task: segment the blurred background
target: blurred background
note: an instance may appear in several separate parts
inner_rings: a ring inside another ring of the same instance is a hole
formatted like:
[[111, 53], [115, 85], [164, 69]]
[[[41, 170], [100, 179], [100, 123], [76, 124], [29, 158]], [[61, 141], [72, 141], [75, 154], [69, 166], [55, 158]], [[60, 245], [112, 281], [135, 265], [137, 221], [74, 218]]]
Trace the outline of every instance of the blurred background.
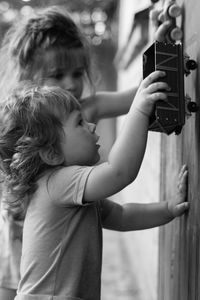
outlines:
[[[36, 8], [54, 5], [61, 5], [67, 8], [72, 14], [75, 21], [81, 26], [91, 43], [93, 52], [93, 60], [95, 68], [96, 89], [113, 91], [118, 90], [124, 90], [138, 85], [142, 78], [142, 54], [152, 41], [153, 30], [149, 21], [149, 12], [152, 5], [150, 0], [51, 0], [10, 0], [8, 1], [0, 1], [0, 43], [7, 29], [20, 15], [29, 16]], [[104, 231], [104, 250], [102, 280], [102, 300], [157, 300], [157, 294], [158, 228], [149, 230], [127, 233], [121, 233], [109, 231]], [[145, 157], [138, 177], [135, 182], [113, 198], [114, 200], [122, 203], [131, 202], [155, 202], [159, 200], [160, 148], [160, 134], [150, 132]], [[124, 117], [102, 120], [98, 125], [98, 132], [101, 136], [101, 156], [104, 161], [124, 121]]]

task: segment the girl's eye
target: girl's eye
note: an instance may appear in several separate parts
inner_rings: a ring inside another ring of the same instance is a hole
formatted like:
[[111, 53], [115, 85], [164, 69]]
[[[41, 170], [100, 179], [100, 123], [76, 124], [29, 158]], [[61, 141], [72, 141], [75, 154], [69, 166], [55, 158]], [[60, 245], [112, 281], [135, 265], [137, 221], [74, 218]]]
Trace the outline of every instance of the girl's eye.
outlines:
[[63, 73], [57, 73], [49, 75], [50, 78], [58, 80], [61, 80], [63, 77], [64, 76]]
[[57, 80], [61, 80], [63, 77], [64, 76], [63, 73], [57, 73], [59, 74], [55, 74], [55, 79]]
[[83, 76], [84, 72], [83, 70], [78, 70], [80, 71], [76, 71], [74, 74], [74, 78], [79, 78]]

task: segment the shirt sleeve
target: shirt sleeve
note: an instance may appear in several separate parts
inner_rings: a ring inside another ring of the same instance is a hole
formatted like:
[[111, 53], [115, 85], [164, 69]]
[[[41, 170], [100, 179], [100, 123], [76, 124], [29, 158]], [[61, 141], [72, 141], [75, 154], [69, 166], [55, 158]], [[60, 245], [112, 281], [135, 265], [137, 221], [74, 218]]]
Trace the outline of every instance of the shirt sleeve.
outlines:
[[102, 223], [103, 223], [106, 218], [107, 218], [114, 206], [114, 202], [112, 200], [105, 198], [107, 199], [103, 199], [99, 201], [100, 211]]
[[65, 206], [83, 205], [83, 197], [87, 179], [89, 175], [93, 168], [93, 167], [72, 166], [70, 167], [64, 167], [60, 169], [53, 172], [49, 177], [47, 184], [47, 190], [50, 198], [56, 205]]

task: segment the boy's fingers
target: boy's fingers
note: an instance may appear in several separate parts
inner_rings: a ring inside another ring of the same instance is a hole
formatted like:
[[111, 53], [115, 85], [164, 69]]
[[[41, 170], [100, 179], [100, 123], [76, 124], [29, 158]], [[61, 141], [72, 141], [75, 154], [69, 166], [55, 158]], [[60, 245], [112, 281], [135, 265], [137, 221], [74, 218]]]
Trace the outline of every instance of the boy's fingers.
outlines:
[[175, 209], [174, 214], [175, 218], [176, 217], [180, 216], [189, 209], [189, 203], [187, 202], [183, 202], [185, 203], [178, 204]]
[[181, 195], [179, 196], [183, 196], [181, 197], [185, 199], [186, 195], [186, 188], [185, 184], [181, 183], [180, 183], [178, 187], [179, 191], [179, 192]]
[[186, 165], [183, 165], [180, 171], [178, 176], [178, 180], [179, 182], [182, 181], [186, 182], [187, 177], [188, 173], [188, 170]]
[[149, 93], [153, 93], [159, 90], [164, 90], [162, 89], [167, 90], [169, 90], [169, 87], [167, 83], [163, 82], [155, 82], [157, 83], [153, 83], [148, 87], [148, 91]]
[[150, 98], [148, 99], [154, 102], [158, 101], [159, 100], [164, 100], [164, 102], [167, 98], [167, 95], [161, 92], [159, 92], [151, 94], [148, 98]]
[[186, 169], [184, 172], [179, 174], [179, 180], [177, 181], [182, 182], [184, 181], [185, 182], [187, 178], [188, 171]]
[[185, 187], [186, 187], [187, 177], [188, 175], [188, 171], [186, 170], [183, 172], [185, 173], [179, 174], [179, 178], [178, 185], [180, 186], [181, 185]]
[[184, 164], [181, 169], [182, 170], [187, 170], [187, 166], [188, 165]]
[[180, 171], [180, 173], [184, 173], [185, 170], [187, 170], [187, 166], [185, 165], [183, 165]]
[[159, 77], [163, 77], [167, 74], [165, 72], [161, 71], [155, 71], [152, 73], [143, 80], [142, 84], [144, 88], [146, 88], [152, 83], [158, 79]]

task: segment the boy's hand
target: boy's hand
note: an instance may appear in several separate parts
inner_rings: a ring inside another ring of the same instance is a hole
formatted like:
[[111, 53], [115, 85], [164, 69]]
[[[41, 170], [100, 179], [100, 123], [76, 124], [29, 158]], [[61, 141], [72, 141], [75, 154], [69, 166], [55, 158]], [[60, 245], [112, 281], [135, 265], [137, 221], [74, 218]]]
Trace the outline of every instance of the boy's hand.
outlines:
[[160, 77], [164, 77], [166, 75], [165, 72], [161, 71], [154, 71], [142, 81], [136, 94], [133, 105], [134, 108], [139, 111], [145, 115], [150, 116], [151, 113], [153, 109], [155, 102], [159, 100], [164, 100], [164, 102], [167, 98], [167, 94], [160, 90], [169, 90], [169, 86], [166, 82], [158, 81], [157, 81]]
[[189, 209], [189, 203], [184, 201], [186, 200], [187, 189], [187, 181], [188, 171], [186, 165], [182, 165], [184, 166], [182, 167], [178, 177], [177, 192], [176, 197], [174, 202], [168, 202], [168, 209], [170, 213], [173, 217], [176, 217], [180, 216], [184, 213]]

